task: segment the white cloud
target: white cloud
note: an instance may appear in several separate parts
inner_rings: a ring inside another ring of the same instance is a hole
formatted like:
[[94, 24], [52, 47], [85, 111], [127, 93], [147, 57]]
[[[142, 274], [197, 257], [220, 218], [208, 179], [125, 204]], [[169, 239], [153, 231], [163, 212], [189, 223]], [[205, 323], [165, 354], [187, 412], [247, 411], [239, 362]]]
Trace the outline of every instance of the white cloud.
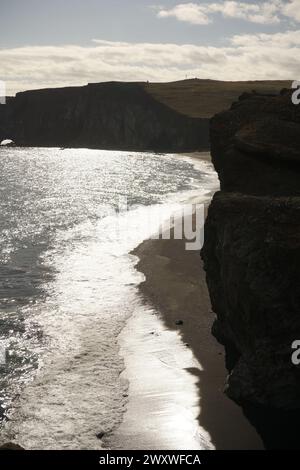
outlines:
[[160, 18], [175, 17], [177, 20], [187, 22], [192, 24], [205, 25], [210, 23], [211, 21], [207, 14], [208, 13], [205, 8], [199, 5], [192, 3], [187, 3], [185, 4], [180, 4], [168, 10], [162, 9], [158, 10], [157, 16]]
[[209, 3], [207, 2], [197, 3], [189, 3], [179, 4], [169, 10], [162, 7], [158, 7], [157, 17], [162, 18], [173, 17], [180, 21], [187, 22], [193, 24], [199, 24], [203, 25], [211, 23], [215, 14], [220, 14], [226, 18], [231, 18], [240, 19], [254, 23], [263, 24], [273, 24], [280, 23], [283, 16], [291, 18], [300, 22], [300, 0], [273, 0], [258, 2], [247, 3], [242, 1], [224, 0], [220, 2]]
[[295, 20], [295, 21], [300, 22], [300, 0], [289, 0], [291, 1], [285, 2], [282, 6], [282, 14]]
[[263, 47], [267, 47], [275, 51], [277, 47], [278, 50], [283, 49], [288, 52], [288, 48], [300, 48], [300, 30], [294, 31], [289, 31], [282, 33], [271, 34], [259, 33], [254, 35], [250, 35], [246, 34], [233, 36], [231, 43], [236, 46], [241, 47], [254, 47], [258, 48]]
[[96, 40], [89, 46], [85, 47], [73, 45], [57, 46], [32, 46], [9, 49], [0, 49], [1, 73], [0, 79], [6, 81], [8, 94], [12, 94], [21, 90], [76, 85], [83, 85], [89, 82], [97, 82], [113, 80], [128, 81], [169, 81], [182, 79], [186, 76], [222, 80], [299, 79], [300, 63], [300, 31], [288, 31], [284, 33], [244, 35], [234, 36], [225, 47], [210, 47], [188, 44], [131, 43]]
[[277, 23], [281, 22], [278, 16], [279, 8], [282, 3], [275, 0], [272, 1], [259, 3], [246, 3], [234, 1], [225, 1], [224, 3], [218, 4], [219, 3], [212, 4], [212, 7], [216, 9], [215, 11], [222, 13], [226, 17], [236, 18], [241, 19], [255, 23], [268, 24]]

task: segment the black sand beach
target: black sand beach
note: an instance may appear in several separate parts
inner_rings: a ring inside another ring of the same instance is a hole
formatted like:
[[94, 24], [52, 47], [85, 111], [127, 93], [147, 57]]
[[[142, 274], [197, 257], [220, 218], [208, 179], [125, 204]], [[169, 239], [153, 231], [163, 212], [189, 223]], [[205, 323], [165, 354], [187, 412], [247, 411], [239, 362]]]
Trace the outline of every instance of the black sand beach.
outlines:
[[[164, 322], [168, 329], [180, 330], [182, 340], [192, 351], [205, 371], [193, 370], [188, 371], [197, 377], [201, 412], [198, 418], [199, 424], [209, 432], [212, 442], [216, 449], [262, 449], [262, 443], [254, 428], [249, 423], [238, 406], [226, 397], [223, 391], [227, 372], [224, 365], [224, 351], [211, 334], [211, 328], [214, 317], [211, 307], [205, 280], [205, 275], [199, 253], [195, 251], [185, 251], [185, 240], [149, 240], [140, 245], [135, 253], [140, 259], [138, 269], [146, 276], [146, 280], [141, 285], [142, 294], [157, 306]], [[183, 324], [177, 325], [178, 321]]]
[[[109, 441], [109, 445], [113, 443], [113, 448], [126, 448], [133, 439], [135, 448], [164, 448], [175, 443], [171, 439], [165, 444], [159, 440], [159, 431], [149, 436], [149, 429], [156, 427], [154, 410], [159, 408], [161, 398], [165, 391], [160, 382], [162, 378], [161, 371], [153, 365], [158, 347], [153, 338], [145, 329], [152, 328], [151, 317], [154, 313], [163, 325], [157, 334], [164, 336], [162, 349], [168, 348], [168, 332], [175, 332], [179, 333], [183, 347], [191, 352], [200, 368], [196, 366], [185, 368], [195, 381], [197, 393], [197, 419], [199, 429], [210, 436], [211, 448], [220, 449], [263, 449], [262, 441], [256, 431], [244, 416], [242, 409], [229, 399], [224, 393], [227, 372], [225, 368], [224, 349], [211, 334], [211, 328], [214, 318], [205, 279], [205, 275], [199, 251], [186, 251], [185, 246], [186, 240], [174, 240], [171, 236], [171, 240], [145, 240], [133, 253], [138, 259], [137, 269], [146, 277], [140, 285], [140, 292], [145, 304], [153, 306], [153, 312], [149, 311], [149, 323], [138, 314], [130, 320], [128, 325], [121, 335], [122, 354], [125, 358], [124, 378], [134, 383], [129, 386], [128, 406], [121, 426]], [[178, 361], [178, 356], [183, 353], [174, 347], [171, 353], [175, 359], [166, 358], [166, 363]], [[149, 376], [142, 371], [153, 367], [153, 384], [149, 389]], [[191, 154], [190, 157], [209, 160], [209, 154]], [[177, 389], [179, 400], [183, 398], [184, 390]], [[184, 407], [192, 409], [195, 404], [187, 402]], [[166, 413], [167, 402], [159, 412]], [[138, 363], [144, 360], [148, 362], [142, 366]], [[135, 379], [137, 374], [141, 375], [136, 383]], [[158, 442], [148, 443], [152, 438]]]

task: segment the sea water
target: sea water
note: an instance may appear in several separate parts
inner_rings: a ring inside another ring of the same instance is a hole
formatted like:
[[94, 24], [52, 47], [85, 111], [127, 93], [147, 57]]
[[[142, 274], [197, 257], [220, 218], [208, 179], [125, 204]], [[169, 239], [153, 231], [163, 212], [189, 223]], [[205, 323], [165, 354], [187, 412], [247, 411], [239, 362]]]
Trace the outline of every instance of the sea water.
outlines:
[[[172, 155], [79, 149], [35, 148], [0, 148], [0, 344], [7, 363], [0, 365], [0, 441], [14, 441], [28, 449], [99, 449], [103, 446], [101, 437], [114, 432], [122, 421], [127, 406], [128, 382], [122, 378], [124, 359], [120, 353], [119, 335], [137, 308], [147, 310], [140, 298], [138, 286], [143, 278], [135, 269], [136, 258], [130, 252], [156, 230], [158, 221], [169, 216], [175, 205], [194, 194], [203, 195], [217, 188], [216, 175], [208, 162]], [[119, 212], [120, 198], [127, 203], [127, 211]], [[158, 217], [149, 225], [149, 211]]]

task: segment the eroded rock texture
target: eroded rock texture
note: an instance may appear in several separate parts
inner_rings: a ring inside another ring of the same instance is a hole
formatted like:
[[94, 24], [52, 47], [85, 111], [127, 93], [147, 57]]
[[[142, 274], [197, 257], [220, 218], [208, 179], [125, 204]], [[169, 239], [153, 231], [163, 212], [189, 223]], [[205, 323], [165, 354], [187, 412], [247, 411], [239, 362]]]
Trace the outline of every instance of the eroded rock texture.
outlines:
[[[220, 178], [221, 192], [216, 194], [210, 207], [205, 229], [205, 244], [202, 252], [213, 309], [217, 317], [212, 332], [227, 348], [227, 364], [230, 372], [227, 385], [227, 394], [247, 409], [260, 409], [260, 415], [253, 418], [269, 447], [293, 447], [290, 434], [293, 416], [299, 419], [300, 403], [300, 368], [292, 364], [292, 342], [300, 337], [300, 108], [292, 104], [290, 92], [286, 92], [278, 96], [245, 95], [228, 111], [218, 115], [211, 121], [211, 138], [213, 162]], [[276, 420], [266, 434], [264, 421], [270, 421], [270, 416]], [[279, 429], [288, 437], [284, 444], [278, 433]], [[280, 429], [278, 420], [290, 429]]]
[[152, 151], [189, 151], [209, 148], [209, 120], [189, 117], [178, 112], [157, 101], [138, 83], [121, 83], [113, 82], [109, 83], [90, 84], [86, 86], [29, 91], [16, 94], [10, 107], [13, 119], [13, 131], [11, 137], [18, 145], [27, 146], [82, 147], [121, 150]]

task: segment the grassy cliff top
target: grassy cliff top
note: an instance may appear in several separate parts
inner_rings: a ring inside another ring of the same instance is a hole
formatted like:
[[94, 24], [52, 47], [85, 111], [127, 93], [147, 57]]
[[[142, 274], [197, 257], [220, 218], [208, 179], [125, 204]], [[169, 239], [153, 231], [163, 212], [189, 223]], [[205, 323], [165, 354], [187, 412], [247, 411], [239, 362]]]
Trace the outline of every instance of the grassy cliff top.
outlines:
[[291, 88], [291, 81], [256, 81], [234, 82], [226, 82], [210, 80], [192, 79], [168, 83], [149, 83], [143, 84], [145, 90], [157, 100], [165, 104], [171, 108], [185, 115], [192, 117], [210, 118], [217, 113], [230, 108], [231, 104], [244, 92], [250, 92], [253, 90], [263, 93], [277, 93], [283, 88]]

